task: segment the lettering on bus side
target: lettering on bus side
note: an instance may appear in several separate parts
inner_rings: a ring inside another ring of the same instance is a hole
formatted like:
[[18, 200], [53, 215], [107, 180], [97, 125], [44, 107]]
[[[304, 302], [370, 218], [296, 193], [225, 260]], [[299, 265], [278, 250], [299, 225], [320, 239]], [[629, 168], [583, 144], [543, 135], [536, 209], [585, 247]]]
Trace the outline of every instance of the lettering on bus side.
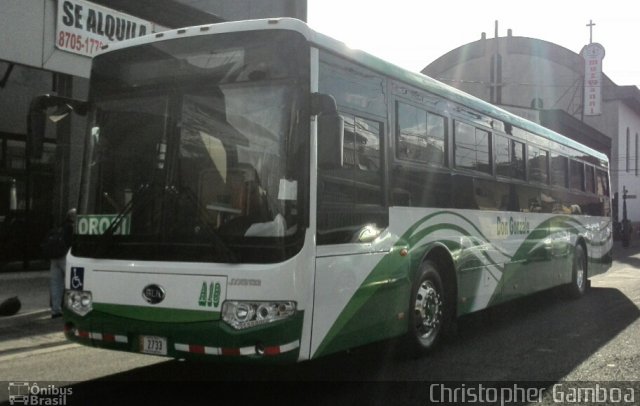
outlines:
[[515, 219], [511, 217], [507, 220], [497, 216], [496, 223], [496, 232], [498, 236], [521, 235], [525, 235], [530, 233], [531, 228], [529, 223], [526, 218], [520, 219]]
[[261, 286], [261, 280], [259, 279], [252, 279], [236, 278], [232, 278], [229, 284], [231, 286], [254, 286], [258, 287]]
[[216, 283], [210, 282], [211, 283], [203, 282], [198, 302], [199, 307], [211, 307], [216, 308], [220, 305], [221, 289], [221, 284], [217, 282]]

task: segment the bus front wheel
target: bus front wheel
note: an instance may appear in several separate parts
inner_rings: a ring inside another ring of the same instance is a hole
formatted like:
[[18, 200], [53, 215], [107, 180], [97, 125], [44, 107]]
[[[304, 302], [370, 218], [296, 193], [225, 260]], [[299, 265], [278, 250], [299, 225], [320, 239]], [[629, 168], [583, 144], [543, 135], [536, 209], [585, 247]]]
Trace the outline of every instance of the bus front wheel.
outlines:
[[431, 261], [425, 261], [421, 267], [419, 274], [413, 287], [411, 296], [408, 338], [410, 352], [414, 355], [421, 355], [431, 351], [438, 343], [446, 326], [448, 312], [446, 308], [446, 300], [443, 287], [442, 279], [436, 264]]
[[572, 280], [568, 287], [568, 296], [573, 299], [577, 299], [583, 296], [586, 292], [588, 284], [587, 273], [587, 260], [585, 251], [582, 245], [578, 244], [574, 249], [574, 253], [572, 271]]

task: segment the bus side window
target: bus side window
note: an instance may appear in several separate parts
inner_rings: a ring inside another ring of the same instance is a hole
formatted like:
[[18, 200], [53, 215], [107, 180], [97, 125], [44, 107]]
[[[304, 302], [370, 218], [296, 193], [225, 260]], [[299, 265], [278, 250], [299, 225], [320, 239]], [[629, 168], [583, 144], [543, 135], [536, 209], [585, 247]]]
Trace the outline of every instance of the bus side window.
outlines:
[[558, 154], [552, 151], [551, 156], [551, 184], [555, 186], [563, 187], [567, 187], [568, 169], [568, 161], [567, 157]]
[[381, 152], [380, 144], [381, 124], [374, 121], [343, 114], [345, 127], [343, 154], [344, 154], [344, 178], [351, 180], [355, 183], [343, 191], [351, 195], [348, 199], [357, 204], [371, 204], [378, 205], [382, 204]]
[[454, 160], [456, 168], [468, 169], [488, 173], [491, 171], [491, 167], [489, 158], [490, 148], [490, 133], [462, 122], [456, 121], [454, 128]]
[[596, 169], [596, 177], [597, 195], [605, 197], [604, 196], [608, 197], [609, 195], [609, 189], [608, 178], [606, 172], [598, 169], [597, 171]]
[[338, 105], [352, 110], [365, 112], [380, 117], [386, 117], [387, 111], [386, 81], [383, 77], [353, 63], [326, 52], [320, 51], [319, 92], [334, 96]]
[[528, 148], [528, 175], [530, 181], [546, 184], [548, 183], [548, 152], [535, 146], [529, 145]]
[[586, 168], [586, 191], [590, 193], [595, 193], [595, 181], [594, 168], [591, 166], [587, 165]]
[[373, 172], [380, 172], [380, 123], [373, 121], [356, 117], [355, 121], [356, 125], [356, 136], [355, 140], [356, 160], [358, 169]]
[[585, 190], [584, 164], [573, 160], [570, 160], [570, 175], [571, 173], [570, 184], [571, 188], [576, 190], [583, 191]]
[[524, 151], [524, 144], [500, 135], [495, 135], [495, 157], [496, 171], [497, 175], [524, 180], [525, 178]]
[[343, 164], [341, 168], [318, 168], [318, 214], [317, 223], [319, 244], [337, 244], [359, 242], [364, 242], [358, 237], [363, 235], [362, 230], [375, 228], [381, 230], [388, 225], [388, 211], [385, 207], [385, 197], [383, 181], [383, 136], [387, 114], [386, 80], [381, 76], [374, 73], [351, 62], [321, 51], [319, 73], [319, 92], [333, 96], [344, 121]]
[[443, 166], [445, 162], [445, 126], [443, 117], [426, 111], [408, 104], [397, 102], [397, 141], [396, 149], [398, 158], [423, 163], [434, 164], [439, 166]]
[[382, 167], [381, 150], [382, 123], [343, 113], [344, 123], [344, 144], [343, 148], [344, 160], [343, 167], [338, 169], [319, 169], [318, 212], [318, 221], [319, 243], [339, 243], [354, 242], [353, 237], [362, 228], [373, 224], [380, 228], [388, 225], [388, 216], [383, 205]]

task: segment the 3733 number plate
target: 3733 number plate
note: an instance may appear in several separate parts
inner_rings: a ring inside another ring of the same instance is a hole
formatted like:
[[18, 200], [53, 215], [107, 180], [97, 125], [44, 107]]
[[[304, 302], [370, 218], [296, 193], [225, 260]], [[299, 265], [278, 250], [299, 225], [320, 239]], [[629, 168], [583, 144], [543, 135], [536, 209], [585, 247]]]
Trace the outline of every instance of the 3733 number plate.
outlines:
[[148, 336], [140, 336], [140, 351], [144, 353], [158, 355], [167, 355], [167, 339], [163, 337], [153, 336]]

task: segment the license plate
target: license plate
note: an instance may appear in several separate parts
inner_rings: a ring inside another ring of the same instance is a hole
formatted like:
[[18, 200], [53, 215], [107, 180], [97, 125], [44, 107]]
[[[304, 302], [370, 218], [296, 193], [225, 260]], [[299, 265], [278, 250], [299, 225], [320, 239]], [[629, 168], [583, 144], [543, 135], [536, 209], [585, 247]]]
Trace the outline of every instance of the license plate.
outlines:
[[167, 355], [167, 339], [163, 337], [153, 336], [140, 336], [140, 348], [141, 352], [148, 354], [161, 355]]

